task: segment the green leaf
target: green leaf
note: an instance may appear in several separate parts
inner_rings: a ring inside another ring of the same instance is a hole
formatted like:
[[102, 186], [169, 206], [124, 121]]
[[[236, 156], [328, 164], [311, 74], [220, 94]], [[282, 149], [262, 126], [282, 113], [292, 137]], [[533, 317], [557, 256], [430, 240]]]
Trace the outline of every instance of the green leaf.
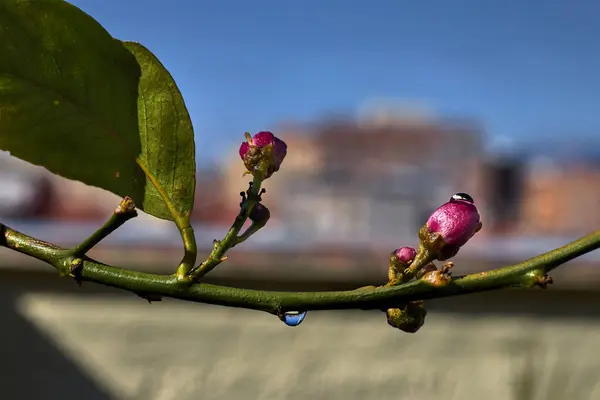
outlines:
[[[145, 200], [160, 205], [164, 195], [168, 196], [177, 213], [189, 216], [194, 202], [195, 178], [195, 148], [193, 127], [182, 96], [169, 72], [151, 52], [139, 43], [131, 42], [123, 42], [124, 46], [135, 56], [141, 68], [142, 73], [138, 88], [139, 92], [137, 103], [142, 152], [140, 158], [143, 162], [142, 169], [146, 171], [150, 180], [159, 182], [147, 191]], [[169, 218], [166, 212], [162, 218]]]
[[149, 51], [139, 45], [116, 40], [95, 20], [74, 6], [61, 0], [0, 0], [0, 149], [10, 151], [12, 155], [34, 164], [44, 166], [53, 173], [108, 190], [121, 196], [130, 196], [139, 208], [157, 217], [176, 221], [178, 226], [185, 225], [192, 208], [195, 184], [195, 152], [192, 125], [181, 95], [169, 73]]

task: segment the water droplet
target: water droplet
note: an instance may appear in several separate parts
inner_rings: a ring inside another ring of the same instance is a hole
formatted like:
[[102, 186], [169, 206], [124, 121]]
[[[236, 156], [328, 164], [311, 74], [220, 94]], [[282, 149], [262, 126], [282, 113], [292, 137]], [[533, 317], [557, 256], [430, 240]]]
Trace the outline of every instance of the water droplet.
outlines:
[[287, 311], [280, 316], [280, 318], [286, 325], [294, 327], [299, 325], [305, 318], [307, 314], [306, 310], [302, 312], [296, 311]]

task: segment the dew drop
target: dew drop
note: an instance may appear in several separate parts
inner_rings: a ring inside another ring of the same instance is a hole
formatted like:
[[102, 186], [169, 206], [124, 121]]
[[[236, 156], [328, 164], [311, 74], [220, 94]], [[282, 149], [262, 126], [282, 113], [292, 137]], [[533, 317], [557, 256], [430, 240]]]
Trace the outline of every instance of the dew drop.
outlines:
[[296, 311], [287, 311], [280, 316], [280, 318], [286, 325], [294, 327], [300, 325], [305, 318], [307, 314], [306, 310], [302, 312]]

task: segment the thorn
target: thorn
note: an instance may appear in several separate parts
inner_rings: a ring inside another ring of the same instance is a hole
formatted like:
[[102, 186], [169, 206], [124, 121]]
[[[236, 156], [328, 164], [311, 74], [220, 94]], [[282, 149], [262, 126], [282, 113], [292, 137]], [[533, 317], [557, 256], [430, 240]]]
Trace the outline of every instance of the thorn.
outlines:
[[134, 292], [136, 295], [148, 301], [149, 305], [150, 304], [153, 302], [157, 302], [162, 301], [162, 297], [154, 294], [148, 293], [138, 292]]
[[222, 262], [228, 259], [228, 256], [227, 255], [223, 256], [220, 260], [220, 262]]
[[69, 266], [69, 276], [74, 279], [77, 284], [81, 287], [82, 285], [81, 273], [83, 268], [83, 260], [80, 258], [76, 258], [71, 261], [71, 262]]
[[548, 284], [553, 284], [553, 278], [550, 276], [546, 274], [545, 275], [537, 277], [534, 283], [543, 289], [546, 289]]

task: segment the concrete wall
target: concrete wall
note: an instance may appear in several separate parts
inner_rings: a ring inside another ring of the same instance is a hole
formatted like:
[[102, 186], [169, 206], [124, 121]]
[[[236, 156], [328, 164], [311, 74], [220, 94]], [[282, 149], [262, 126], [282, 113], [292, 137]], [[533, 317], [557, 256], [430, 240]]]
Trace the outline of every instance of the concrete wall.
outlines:
[[0, 319], [2, 323], [2, 344], [0, 348], [0, 380], [3, 399], [267, 399], [548, 399], [600, 399], [600, 358], [597, 351], [600, 339], [600, 295], [592, 293], [564, 293], [559, 290], [493, 293], [433, 301], [424, 327], [415, 335], [406, 334], [388, 327], [383, 314], [378, 312], [314, 312], [297, 328], [287, 327], [275, 317], [261, 313], [173, 301], [150, 304], [132, 295], [120, 295], [89, 284], [79, 290], [72, 282], [49, 275], [4, 273], [0, 274]]

